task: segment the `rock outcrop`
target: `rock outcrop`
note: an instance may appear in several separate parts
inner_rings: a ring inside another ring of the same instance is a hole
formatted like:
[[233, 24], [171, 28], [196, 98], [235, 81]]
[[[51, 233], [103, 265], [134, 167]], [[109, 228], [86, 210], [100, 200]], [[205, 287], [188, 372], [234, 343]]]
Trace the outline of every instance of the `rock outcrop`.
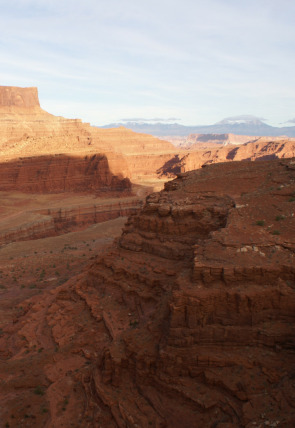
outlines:
[[186, 154], [182, 152], [171, 157], [157, 172], [160, 177], [172, 177], [181, 172], [185, 172], [200, 168], [204, 165], [208, 165], [216, 163], [238, 161], [244, 160], [249, 161], [263, 160], [281, 158], [290, 158], [295, 156], [295, 139], [277, 139], [271, 140], [263, 137], [254, 142], [250, 142], [234, 147], [229, 145], [220, 148], [216, 147], [211, 148], [209, 147], [205, 150], [193, 150]]
[[[295, 155], [295, 146], [294, 139], [267, 139], [243, 136], [238, 136], [231, 134], [189, 135], [185, 149], [175, 146], [167, 141], [160, 140], [150, 135], [136, 133], [123, 127], [108, 129], [96, 128], [78, 119], [67, 119], [49, 114], [40, 107], [37, 88], [28, 88], [6, 87], [1, 86], [0, 91], [0, 161], [9, 161], [31, 156], [65, 154], [71, 156], [92, 156], [99, 153], [106, 156], [113, 174], [127, 177], [136, 182], [154, 181], [159, 178], [175, 177], [175, 173], [188, 171], [199, 168], [204, 164], [236, 160], [279, 157], [290, 157]], [[249, 140], [254, 141], [244, 144], [239, 143]], [[232, 144], [240, 144], [235, 147]]]
[[[149, 135], [136, 133], [123, 127], [112, 129], [102, 129], [92, 126], [88, 123], [84, 123], [79, 119], [67, 119], [52, 115], [41, 109], [39, 101], [37, 88], [28, 88], [6, 87], [1, 86], [0, 91], [0, 161], [9, 161], [27, 157], [34, 157], [42, 155], [52, 155], [63, 154], [75, 156], [103, 154], [108, 158], [113, 174], [131, 178], [132, 170], [129, 166], [129, 162], [134, 165], [138, 155], [143, 155], [148, 162], [150, 157], [154, 159], [163, 154], [174, 153], [175, 149], [172, 144]], [[135, 166], [135, 177], [140, 167], [144, 176], [149, 174], [149, 169], [144, 162], [138, 161]]]
[[21, 212], [17, 215], [13, 214], [13, 221], [8, 218], [1, 219], [0, 228], [0, 246], [19, 241], [39, 239], [66, 233], [75, 230], [82, 229], [93, 224], [100, 223], [120, 217], [127, 217], [139, 211], [142, 205], [142, 200], [135, 197], [120, 197], [117, 201], [97, 200], [97, 202], [92, 203], [69, 206], [65, 203], [60, 207], [41, 209], [36, 209], [32, 211]]
[[7, 111], [9, 107], [16, 108], [24, 108], [28, 109], [33, 108], [39, 108], [40, 106], [38, 95], [38, 91], [36, 87], [23, 88], [17, 87], [6, 86], [6, 87], [0, 86], [0, 109], [4, 110], [6, 107]]
[[229, 133], [230, 134], [190, 134], [186, 139], [181, 145], [183, 148], [191, 150], [199, 150], [205, 147], [215, 146], [222, 145], [224, 146], [229, 145], [238, 145], [257, 140], [259, 137], [250, 136], [244, 135], [237, 135]]
[[19, 158], [17, 161], [4, 162], [0, 164], [0, 191], [9, 191], [14, 190], [33, 193], [83, 192], [99, 193], [104, 192], [112, 193], [116, 192], [129, 194], [131, 190], [131, 184], [129, 178], [118, 177], [111, 172], [107, 157], [103, 154], [96, 154], [92, 155], [79, 156], [54, 155], [56, 156], [49, 155]]
[[0, 346], [2, 358], [0, 399], [2, 404], [2, 420], [8, 423], [30, 423], [31, 427], [43, 426], [124, 427], [239, 427], [266, 426], [292, 428], [295, 422], [294, 394], [295, 232], [295, 160], [286, 160], [223, 163], [180, 175], [166, 185], [164, 191], [149, 195], [142, 211], [130, 217], [121, 237], [110, 252], [93, 260], [90, 266], [78, 277], [45, 294], [41, 301], [37, 296], [23, 305], [14, 324], [3, 330]]

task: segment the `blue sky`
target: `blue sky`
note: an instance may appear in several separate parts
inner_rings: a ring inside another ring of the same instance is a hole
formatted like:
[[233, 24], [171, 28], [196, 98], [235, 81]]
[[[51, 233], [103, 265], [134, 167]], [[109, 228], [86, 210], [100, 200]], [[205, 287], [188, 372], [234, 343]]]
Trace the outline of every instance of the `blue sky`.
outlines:
[[277, 125], [292, 120], [295, 116], [295, 0], [287, 0], [82, 0], [0, 0], [0, 85], [27, 86], [38, 86], [41, 107], [53, 114], [78, 119], [100, 125], [118, 121], [123, 118], [177, 118], [180, 124], [211, 124], [229, 116], [248, 114], [266, 118], [267, 123]]

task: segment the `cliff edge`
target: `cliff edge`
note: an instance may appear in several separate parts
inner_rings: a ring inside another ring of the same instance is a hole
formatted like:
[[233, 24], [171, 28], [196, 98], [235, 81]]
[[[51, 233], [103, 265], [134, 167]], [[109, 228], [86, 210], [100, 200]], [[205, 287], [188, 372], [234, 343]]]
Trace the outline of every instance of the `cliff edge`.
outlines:
[[142, 211], [130, 217], [120, 238], [109, 252], [94, 259], [84, 272], [57, 288], [23, 303], [12, 325], [3, 329], [0, 347], [2, 361], [0, 401], [2, 405], [2, 420], [17, 423], [24, 419], [29, 407], [30, 426], [119, 427], [191, 428], [196, 426], [216, 428], [266, 426], [292, 428], [295, 422], [294, 362], [295, 264], [295, 160], [285, 159], [271, 161], [222, 163], [179, 175], [177, 179], [167, 183], [164, 190], [149, 196]]
[[25, 87], [25, 88], [10, 86], [0, 86], [0, 108], [7, 107], [12, 107], [31, 108], [40, 107], [39, 99], [38, 94], [38, 89], [35, 87]]

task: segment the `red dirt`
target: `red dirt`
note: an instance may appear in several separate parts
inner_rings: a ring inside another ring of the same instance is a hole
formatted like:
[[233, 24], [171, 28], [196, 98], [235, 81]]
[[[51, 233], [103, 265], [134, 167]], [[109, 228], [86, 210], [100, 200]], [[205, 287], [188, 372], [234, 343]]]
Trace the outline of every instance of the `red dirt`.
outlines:
[[[169, 427], [293, 427], [295, 423], [294, 398], [294, 335], [295, 283], [294, 262], [295, 240], [294, 210], [295, 190], [294, 161], [232, 162], [236, 160], [256, 160], [293, 157], [295, 153], [294, 140], [264, 139], [234, 147], [206, 147], [203, 151], [182, 150], [156, 138], [121, 128], [105, 130], [92, 127], [76, 119], [71, 120], [53, 116], [41, 109], [36, 88], [0, 87], [0, 190], [0, 403], [0, 424], [16, 428], [29, 427]], [[179, 178], [167, 184], [164, 191], [149, 195], [143, 210], [139, 212], [140, 201], [153, 188], [161, 188], [165, 180], [179, 174]], [[93, 223], [132, 213], [120, 239], [124, 218], [89, 226]], [[228, 162], [191, 172], [186, 171], [222, 161]], [[142, 184], [132, 188], [129, 180]]]
[[295, 423], [294, 393], [295, 225], [294, 215], [295, 193], [295, 163], [287, 159], [282, 161], [236, 162], [215, 165], [184, 174], [166, 185], [164, 191], [150, 195], [142, 211], [130, 217], [122, 235], [108, 252], [95, 258], [78, 276], [59, 286], [16, 305], [14, 319], [3, 327], [1, 342], [1, 384], [2, 420], [11, 426], [34, 427], [185, 427], [293, 427]]

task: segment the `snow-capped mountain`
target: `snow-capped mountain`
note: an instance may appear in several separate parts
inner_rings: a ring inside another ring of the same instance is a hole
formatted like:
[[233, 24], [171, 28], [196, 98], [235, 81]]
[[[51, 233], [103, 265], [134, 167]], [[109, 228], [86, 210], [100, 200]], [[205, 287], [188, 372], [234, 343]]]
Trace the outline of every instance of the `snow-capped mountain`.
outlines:
[[186, 126], [175, 123], [160, 123], [134, 122], [114, 123], [107, 125], [101, 127], [104, 128], [109, 128], [121, 126], [131, 129], [136, 132], [147, 133], [156, 136], [186, 136], [193, 133], [208, 134], [219, 134], [230, 133], [238, 135], [261, 136], [280, 136], [295, 137], [295, 126], [279, 127], [275, 127], [265, 124], [262, 119], [255, 116], [247, 115], [239, 115], [241, 116], [228, 117], [212, 125], [206, 125]]

